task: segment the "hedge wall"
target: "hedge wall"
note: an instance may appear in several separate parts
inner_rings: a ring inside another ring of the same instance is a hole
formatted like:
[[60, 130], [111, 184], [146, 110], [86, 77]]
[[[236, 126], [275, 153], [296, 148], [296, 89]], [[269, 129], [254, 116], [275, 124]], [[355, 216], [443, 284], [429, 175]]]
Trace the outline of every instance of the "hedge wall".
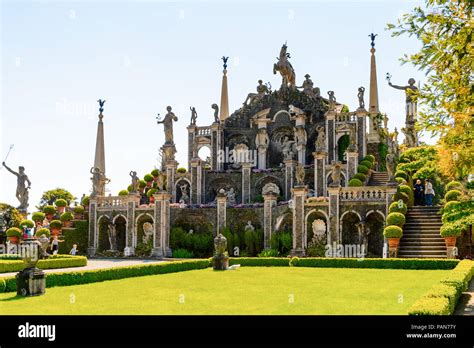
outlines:
[[88, 239], [88, 221], [84, 220], [74, 220], [74, 228], [63, 228], [62, 231], [61, 240], [64, 240], [64, 242], [59, 243], [59, 254], [68, 254], [72, 248], [73, 244], [78, 244], [78, 255], [87, 255]]
[[[190, 270], [204, 269], [210, 266], [209, 259], [203, 260], [186, 260], [182, 261], [166, 262], [155, 264], [144, 264], [140, 265], [105, 269], [90, 270], [77, 272], [49, 273], [46, 276], [46, 287], [65, 286], [83, 284], [134, 277], [178, 272]], [[3, 278], [6, 284], [5, 288], [5, 292], [9, 292], [16, 291], [16, 284], [15, 277]]]
[[[52, 255], [47, 259], [39, 260], [37, 266], [41, 269], [55, 269], [59, 268], [80, 267], [87, 265], [87, 258], [83, 256], [59, 255]], [[14, 272], [18, 272], [24, 269], [24, 264], [22, 260], [0, 260], [0, 273]]]

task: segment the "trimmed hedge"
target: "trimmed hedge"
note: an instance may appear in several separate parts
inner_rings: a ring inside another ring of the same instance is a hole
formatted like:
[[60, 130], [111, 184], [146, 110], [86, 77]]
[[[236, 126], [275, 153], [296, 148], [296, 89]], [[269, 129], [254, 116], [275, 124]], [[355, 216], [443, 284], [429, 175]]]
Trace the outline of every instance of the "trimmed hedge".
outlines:
[[397, 192], [393, 197], [392, 199], [395, 203], [396, 202], [401, 199], [406, 205], [408, 205], [410, 200], [409, 196], [405, 193], [401, 192]]
[[356, 173], [353, 177], [353, 179], [357, 179], [361, 181], [361, 182], [365, 182], [366, 178], [366, 175], [362, 173]]
[[447, 192], [453, 190], [457, 190], [462, 191], [463, 189], [463, 184], [457, 181], [451, 181], [446, 185], [445, 189]]
[[50, 237], [51, 234], [49, 229], [45, 228], [40, 228], [35, 232], [35, 236], [38, 237], [42, 236], [40, 235], [45, 235], [46, 237]]
[[455, 201], [459, 201], [459, 199], [462, 195], [462, 192], [458, 190], [449, 190], [445, 195], [445, 200], [446, 202]]
[[[46, 287], [64, 286], [84, 284], [135, 277], [161, 274], [172, 273], [190, 270], [204, 269], [210, 266], [209, 259], [203, 260], [189, 260], [166, 262], [155, 264], [143, 264], [141, 265], [92, 270], [76, 272], [50, 273], [46, 274]], [[6, 285], [6, 292], [16, 291], [16, 286], [15, 277], [4, 278]]]
[[118, 196], [127, 196], [129, 193], [129, 191], [127, 190], [121, 190], [118, 192]]
[[[385, 227], [383, 231], [383, 235], [387, 238], [401, 238], [403, 235], [403, 231], [401, 227], [393, 225], [388, 225], [390, 226]], [[395, 214], [397, 213], [392, 213]]]
[[82, 220], [76, 220], [74, 223], [74, 228], [63, 228], [61, 238], [63, 242], [59, 244], [59, 254], [68, 254], [72, 248], [73, 244], [77, 244], [78, 251], [79, 255], [85, 255], [87, 251], [88, 243], [88, 221]]
[[56, 208], [52, 205], [46, 205], [45, 207], [44, 205], [43, 212], [46, 214], [55, 214], [56, 212]]
[[57, 199], [54, 204], [57, 206], [55, 207], [66, 207], [68, 204], [66, 200], [64, 199]]
[[405, 171], [399, 170], [397, 170], [394, 176], [396, 177], [394, 178], [400, 177], [407, 181], [408, 181], [408, 175]]
[[394, 202], [390, 204], [389, 209], [389, 213], [392, 213], [396, 212], [404, 214], [406, 214], [407, 210], [407, 205], [405, 204], [404, 203], [402, 208], [399, 208], [398, 203], [399, 202]]
[[408, 258], [404, 259], [378, 258], [366, 258], [362, 259], [354, 258], [299, 258], [295, 257], [291, 259], [291, 265], [299, 267], [311, 267], [334, 268], [365, 268], [388, 269], [418, 269], [422, 270], [449, 269], [453, 269], [459, 262], [458, 260], [436, 259], [422, 259]]
[[389, 213], [389, 214], [386, 219], [387, 226], [388, 225], [393, 225], [401, 227], [405, 224], [406, 219], [404, 214], [397, 212], [392, 212], [394, 213]]
[[275, 266], [289, 266], [290, 258], [266, 257], [259, 257], [255, 258], [251, 257], [243, 257], [239, 258], [229, 258], [229, 265], [239, 264], [242, 266], [258, 266], [262, 267]]
[[45, 213], [41, 212], [36, 212], [32, 214], [32, 220], [36, 222], [43, 222], [45, 218]]
[[363, 186], [363, 182], [360, 180], [356, 178], [353, 178], [349, 181], [348, 186], [351, 187], [358, 187]]
[[365, 161], [371, 161], [369, 162], [373, 163], [375, 162], [375, 158], [374, 156], [369, 154], [370, 155], [366, 155], [363, 159]]
[[360, 173], [367, 175], [369, 171], [369, 168], [363, 165], [359, 165], [357, 168], [357, 172]]
[[370, 169], [372, 168], [373, 163], [367, 160], [362, 160], [359, 164], [364, 166]]
[[437, 284], [436, 284], [425, 294], [420, 298], [409, 308], [408, 313], [410, 315], [451, 315], [454, 311], [457, 303], [463, 291], [467, 290], [470, 281], [474, 275], [474, 262], [470, 260], [462, 260], [457, 265], [448, 275]]
[[[87, 258], [83, 256], [78, 256], [64, 255], [58, 254], [60, 255], [51, 255], [48, 259], [40, 260], [38, 262], [37, 267], [41, 269], [54, 269], [61, 268], [78, 267], [82, 267], [87, 265]], [[0, 260], [0, 273], [15, 272], [21, 271], [25, 267], [22, 260]]]

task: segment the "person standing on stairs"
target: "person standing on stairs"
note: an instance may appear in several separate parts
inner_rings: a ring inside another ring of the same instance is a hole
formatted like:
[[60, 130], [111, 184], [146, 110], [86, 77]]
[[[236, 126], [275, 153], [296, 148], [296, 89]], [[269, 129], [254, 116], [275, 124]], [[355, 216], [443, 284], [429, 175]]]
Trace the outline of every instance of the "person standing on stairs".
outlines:
[[414, 191], [414, 205], [417, 206], [424, 205], [424, 187], [420, 179], [417, 179], [413, 189]]
[[433, 198], [435, 194], [433, 187], [433, 186], [430, 179], [426, 179], [425, 182], [425, 192], [424, 190], [425, 198], [425, 204], [428, 206], [432, 206], [433, 204]]

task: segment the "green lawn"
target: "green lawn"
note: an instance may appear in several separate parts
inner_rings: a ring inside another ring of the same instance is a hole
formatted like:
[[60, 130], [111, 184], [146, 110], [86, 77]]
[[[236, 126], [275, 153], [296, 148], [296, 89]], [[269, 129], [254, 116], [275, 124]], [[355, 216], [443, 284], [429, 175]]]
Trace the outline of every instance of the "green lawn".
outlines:
[[432, 285], [450, 272], [449, 270], [399, 270], [281, 267], [242, 267], [232, 271], [218, 272], [208, 269], [126, 279], [74, 286], [48, 288], [44, 296], [28, 298], [19, 298], [13, 293], [0, 294], [0, 315], [19, 314], [405, 314], [408, 307]]

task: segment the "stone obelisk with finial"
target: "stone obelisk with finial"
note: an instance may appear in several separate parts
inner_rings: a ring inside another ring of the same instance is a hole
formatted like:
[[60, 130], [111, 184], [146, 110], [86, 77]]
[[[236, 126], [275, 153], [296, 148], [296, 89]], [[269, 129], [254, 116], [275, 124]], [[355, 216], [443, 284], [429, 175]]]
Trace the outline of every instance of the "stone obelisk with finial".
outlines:
[[105, 100], [98, 99], [99, 107], [99, 114], [98, 118], [99, 118], [97, 131], [96, 144], [95, 152], [94, 167], [99, 169], [101, 173], [105, 174], [105, 156], [104, 133], [103, 115], [104, 107]]
[[220, 109], [220, 113], [219, 117], [220, 121], [224, 121], [229, 115], [229, 101], [228, 96], [227, 75], [227, 62], [229, 58], [224, 56], [222, 57], [223, 63], [223, 68], [224, 66], [223, 73], [222, 81], [221, 94]]
[[380, 113], [379, 108], [378, 92], [377, 77], [376, 61], [375, 54], [375, 40], [376, 34], [371, 33], [369, 36], [371, 39], [371, 47], [370, 80], [369, 103], [369, 132], [367, 140], [368, 143], [380, 143], [380, 137], [378, 131], [378, 122], [377, 115]]

